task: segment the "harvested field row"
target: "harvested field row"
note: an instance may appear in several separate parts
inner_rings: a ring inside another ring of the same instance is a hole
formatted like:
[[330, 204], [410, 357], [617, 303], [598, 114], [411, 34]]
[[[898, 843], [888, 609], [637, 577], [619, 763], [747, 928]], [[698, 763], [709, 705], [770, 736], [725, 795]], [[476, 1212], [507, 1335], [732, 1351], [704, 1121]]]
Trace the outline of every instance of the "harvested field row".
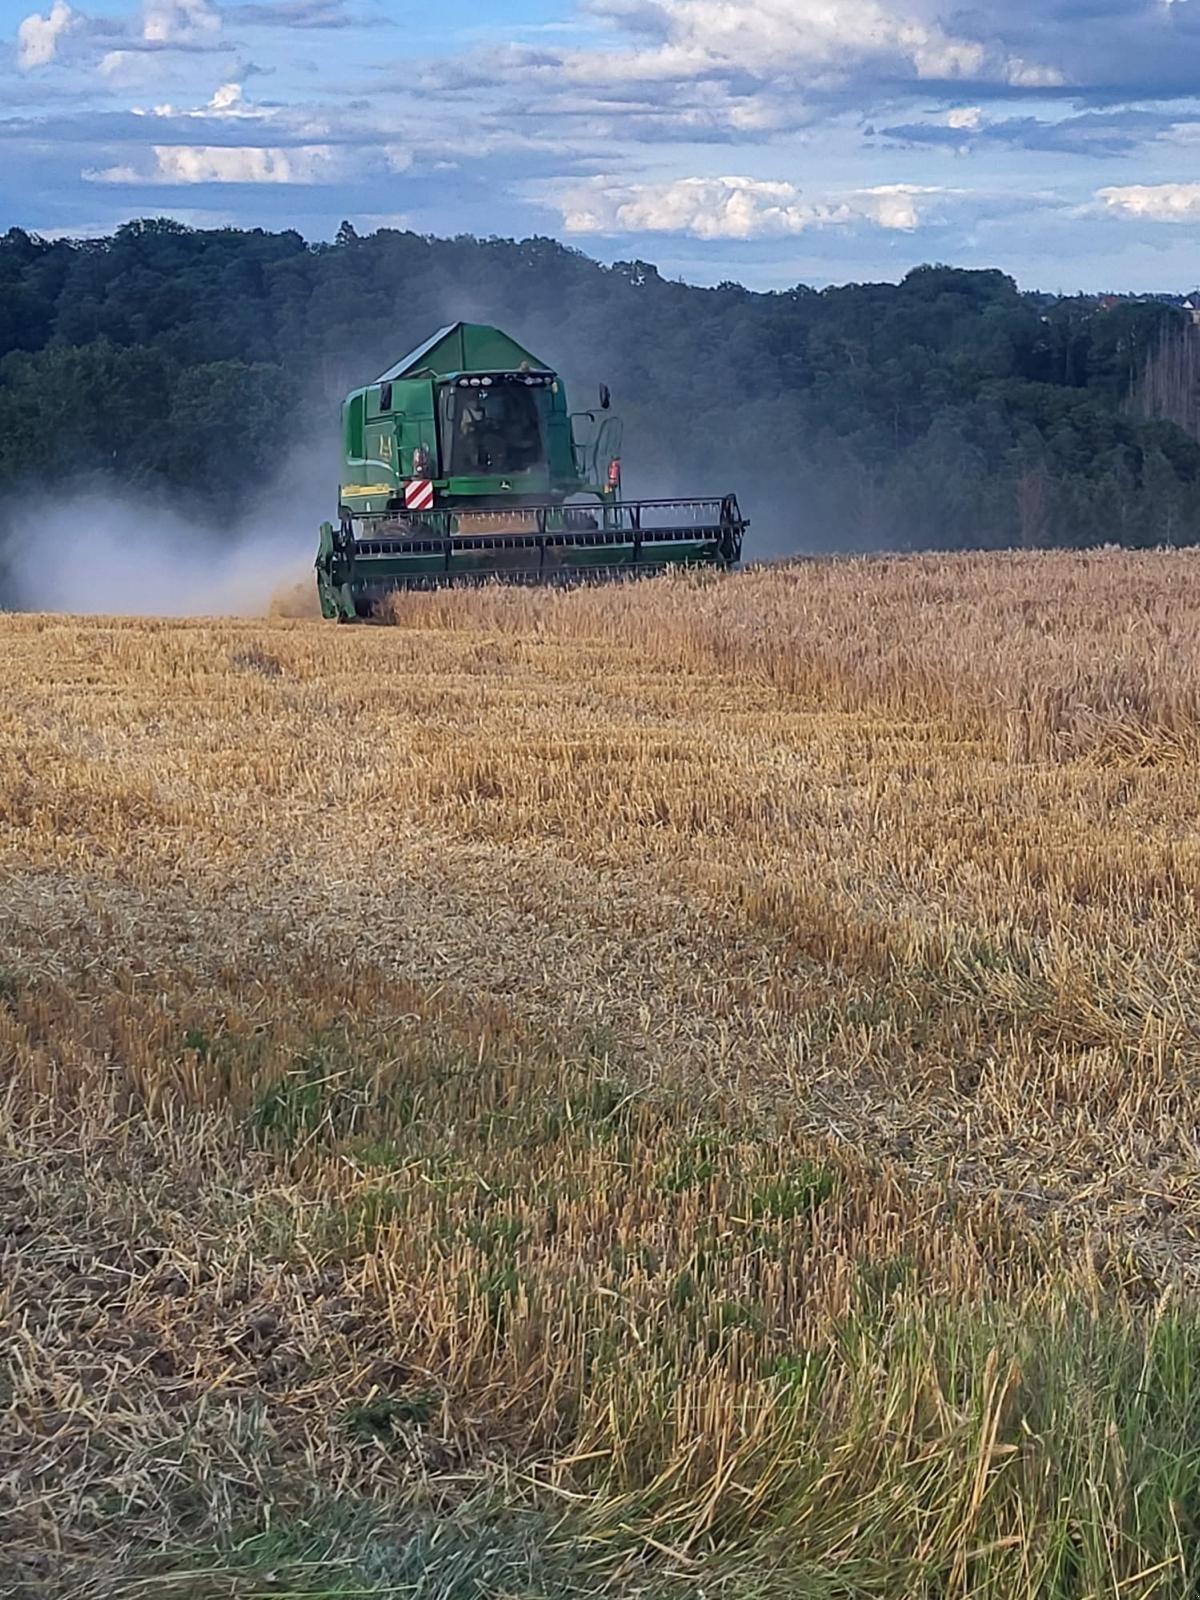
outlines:
[[1190, 1593], [1200, 1536], [1199, 1118], [1200, 678], [1191, 556], [1096, 556], [849, 562], [601, 592], [406, 595], [390, 628], [339, 629], [300, 621], [174, 623], [6, 617], [0, 637], [0, 1044], [5, 1152], [1, 1321], [8, 1358], [0, 1533], [15, 1589], [94, 1595], [323, 1593], [753, 1595], [1181, 1596]]

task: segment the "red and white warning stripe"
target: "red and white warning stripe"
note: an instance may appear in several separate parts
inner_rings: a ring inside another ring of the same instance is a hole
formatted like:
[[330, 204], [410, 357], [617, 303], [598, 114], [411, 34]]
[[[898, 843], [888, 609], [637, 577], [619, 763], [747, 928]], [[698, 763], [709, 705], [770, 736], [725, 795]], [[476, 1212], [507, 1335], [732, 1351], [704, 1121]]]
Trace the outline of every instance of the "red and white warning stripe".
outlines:
[[434, 486], [431, 480], [423, 479], [414, 479], [405, 483], [405, 502], [407, 509], [414, 511], [427, 511], [432, 509], [434, 502]]

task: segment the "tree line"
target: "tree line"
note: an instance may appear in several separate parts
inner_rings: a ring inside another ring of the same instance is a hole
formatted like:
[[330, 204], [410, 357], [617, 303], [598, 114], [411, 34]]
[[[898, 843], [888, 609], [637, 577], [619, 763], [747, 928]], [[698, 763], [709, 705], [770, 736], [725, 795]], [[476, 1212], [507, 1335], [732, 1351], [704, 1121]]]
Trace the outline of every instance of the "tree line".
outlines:
[[756, 523], [758, 552], [1200, 542], [1200, 337], [1178, 305], [1022, 293], [1005, 273], [921, 266], [900, 282], [755, 293], [731, 282], [707, 289], [668, 280], [643, 260], [604, 266], [552, 240], [438, 239], [387, 229], [361, 238], [346, 224], [333, 244], [310, 244], [295, 232], [190, 229], [169, 219], [132, 221], [104, 239], [46, 241], [14, 227], [0, 238], [0, 498], [26, 508], [73, 485], [104, 484], [169, 493], [180, 505], [227, 517], [285, 484], [300, 454], [329, 451], [329, 514], [336, 494], [338, 405], [345, 390], [369, 380], [442, 324], [460, 318], [498, 323], [565, 375], [580, 409], [608, 382], [624, 424], [627, 490], [642, 495], [737, 492]]

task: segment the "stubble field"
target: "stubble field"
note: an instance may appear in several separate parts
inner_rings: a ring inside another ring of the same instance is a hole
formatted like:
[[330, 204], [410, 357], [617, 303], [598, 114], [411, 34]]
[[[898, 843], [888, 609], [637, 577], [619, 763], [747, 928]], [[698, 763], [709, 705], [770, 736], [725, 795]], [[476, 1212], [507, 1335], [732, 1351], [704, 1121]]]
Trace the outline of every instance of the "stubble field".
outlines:
[[1200, 557], [1102, 554], [856, 561], [575, 594], [486, 592], [403, 597], [386, 629], [290, 620], [191, 622], [0, 617], [0, 1576], [4, 1593], [197, 1597], [382, 1593], [437, 1600], [589, 1595], [1123, 1599], [1194, 1595], [1200, 1560]]

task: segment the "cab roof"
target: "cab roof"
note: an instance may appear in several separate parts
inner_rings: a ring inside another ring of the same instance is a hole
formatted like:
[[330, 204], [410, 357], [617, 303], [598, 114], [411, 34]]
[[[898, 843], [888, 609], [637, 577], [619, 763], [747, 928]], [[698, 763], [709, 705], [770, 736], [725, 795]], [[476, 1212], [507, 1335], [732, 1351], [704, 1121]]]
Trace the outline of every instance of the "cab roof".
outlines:
[[375, 380], [380, 383], [419, 377], [438, 378], [473, 372], [501, 372], [525, 369], [546, 372], [550, 371], [542, 361], [498, 328], [489, 325], [456, 322], [441, 329]]

